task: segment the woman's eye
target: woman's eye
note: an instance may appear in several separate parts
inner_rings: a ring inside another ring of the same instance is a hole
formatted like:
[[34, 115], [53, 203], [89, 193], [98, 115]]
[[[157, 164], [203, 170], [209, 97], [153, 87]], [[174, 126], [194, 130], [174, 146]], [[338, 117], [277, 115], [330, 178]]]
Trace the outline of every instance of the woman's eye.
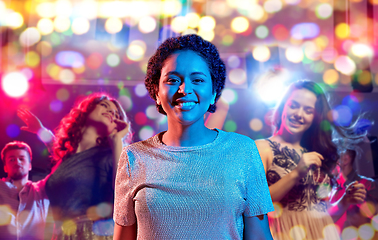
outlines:
[[199, 78], [198, 79], [194, 79], [193, 82], [200, 83], [200, 82], [204, 82], [204, 80]]

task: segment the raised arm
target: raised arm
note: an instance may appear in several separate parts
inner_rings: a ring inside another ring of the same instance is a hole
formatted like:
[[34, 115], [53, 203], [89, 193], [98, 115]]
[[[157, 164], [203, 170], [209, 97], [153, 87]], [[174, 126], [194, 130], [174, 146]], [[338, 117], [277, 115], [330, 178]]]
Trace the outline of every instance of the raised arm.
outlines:
[[130, 126], [124, 121], [118, 119], [114, 119], [117, 125], [117, 127], [112, 134], [111, 133], [109, 137], [110, 141], [110, 144], [113, 151], [113, 185], [114, 187], [114, 183], [117, 169], [118, 165], [119, 159], [121, 155], [123, 147], [123, 140], [130, 130]]
[[43, 125], [39, 118], [36, 116], [31, 112], [29, 110], [21, 108], [17, 110], [17, 115], [26, 125], [27, 126], [23, 126], [19, 129], [33, 133], [38, 135], [41, 141], [45, 144], [48, 149], [48, 150], [51, 154], [54, 151], [52, 150], [54, 139], [54, 135], [50, 130], [43, 126]]
[[[306, 176], [307, 173], [312, 165], [319, 167], [321, 166], [321, 161], [323, 158], [319, 153], [313, 152], [308, 153], [304, 153], [301, 158], [296, 168], [291, 171], [291, 172], [287, 174], [278, 181], [270, 186], [269, 187], [270, 192], [271, 196], [273, 202], [277, 202], [281, 200], [299, 181], [301, 179]], [[265, 140], [259, 140], [255, 141], [265, 168], [266, 173], [271, 166], [273, 159], [273, 154], [268, 142]]]

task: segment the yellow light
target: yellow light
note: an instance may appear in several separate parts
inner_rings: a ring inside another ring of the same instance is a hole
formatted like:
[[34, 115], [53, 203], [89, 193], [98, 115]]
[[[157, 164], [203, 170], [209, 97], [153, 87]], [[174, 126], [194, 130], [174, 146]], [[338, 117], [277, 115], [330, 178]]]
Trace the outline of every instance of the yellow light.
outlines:
[[54, 25], [51, 19], [47, 18], [43, 18], [38, 21], [37, 26], [38, 29], [42, 35], [47, 35], [52, 33], [54, 29]]
[[230, 82], [231, 82], [237, 85], [240, 85], [245, 83], [247, 78], [246, 73], [243, 69], [237, 68], [230, 70], [228, 75]]
[[35, 44], [40, 41], [41, 37], [40, 32], [35, 27], [31, 27], [26, 29], [20, 34], [19, 38], [20, 44], [25, 47], [29, 47]]
[[162, 2], [162, 11], [163, 15], [168, 16], [172, 16], [176, 15], [181, 12], [182, 6], [182, 5], [179, 1], [175, 0], [166, 0]]
[[130, 43], [126, 52], [128, 58], [134, 61], [140, 61], [144, 56], [146, 49], [146, 45], [143, 41], [139, 40], [135, 40]]
[[350, 28], [348, 24], [344, 23], [339, 23], [335, 28], [335, 32], [336, 36], [340, 39], [344, 39], [348, 37], [350, 34]]
[[371, 75], [370, 71], [368, 71], [364, 70], [363, 72], [358, 75], [358, 77], [357, 81], [362, 85], [366, 85], [370, 83], [372, 79], [371, 80]]
[[55, 3], [53, 2], [41, 2], [43, 3], [39, 3], [36, 8], [36, 11], [39, 16], [43, 18], [52, 18], [56, 16], [56, 12]]
[[113, 34], [117, 33], [121, 31], [123, 27], [123, 21], [122, 23], [121, 19], [114, 17], [110, 17], [112, 18], [108, 18], [105, 23], [105, 29], [108, 33]]
[[351, 48], [351, 52], [356, 56], [361, 58], [366, 57], [370, 57], [374, 56], [374, 50], [368, 45], [360, 43], [355, 43], [357, 44], [353, 44]]
[[337, 232], [339, 236], [340, 234], [340, 229], [337, 225], [333, 224], [329, 224], [323, 228], [323, 232], [322, 230], [324, 240], [331, 240], [329, 236], [332, 236], [334, 232]]
[[17, 12], [13, 12], [9, 14], [6, 14], [6, 18], [4, 20], [6, 21], [6, 25], [13, 29], [16, 29], [22, 26], [24, 22], [23, 16], [19, 13]]
[[67, 69], [62, 69], [59, 73], [59, 79], [62, 83], [66, 84], [70, 84], [74, 82], [75, 78], [75, 75], [71, 70]]
[[338, 56], [334, 64], [335, 69], [344, 74], [349, 76], [353, 74], [356, 70], [356, 65], [354, 61], [347, 56]]
[[16, 214], [11, 208], [9, 205], [0, 205], [0, 226], [5, 226], [10, 224], [11, 223], [12, 215], [14, 216]]
[[271, 218], [278, 218], [282, 215], [283, 209], [282, 205], [280, 204], [282, 203], [277, 202], [273, 202], [273, 204], [275, 211], [267, 213], [269, 214], [267, 215]]
[[282, 4], [281, 0], [268, 0], [264, 2], [264, 7], [265, 11], [269, 13], [273, 13], [277, 12], [281, 10], [283, 5]]
[[339, 79], [339, 75], [337, 71], [333, 69], [329, 69], [325, 71], [323, 75], [323, 79], [324, 83], [328, 84], [329, 85], [334, 85]]
[[85, 65], [82, 65], [78, 67], [73, 67], [72, 69], [74, 73], [79, 74], [83, 73], [85, 70]]
[[361, 239], [364, 240], [368, 240], [372, 239], [375, 233], [375, 232], [371, 224], [367, 223], [362, 225], [358, 228], [358, 233]]
[[188, 27], [193, 28], [194, 28], [198, 27], [200, 20], [200, 16], [196, 13], [189, 13], [185, 16], [188, 22]]
[[81, 35], [87, 33], [89, 31], [90, 25], [89, 21], [85, 18], [79, 17], [80, 18], [76, 18], [73, 20], [71, 28], [72, 28], [72, 32], [77, 35]]
[[186, 18], [182, 16], [178, 16], [173, 19], [171, 23], [172, 30], [177, 33], [180, 33], [186, 31], [188, 27], [188, 23], [187, 18]]
[[271, 54], [270, 53], [270, 49], [268, 47], [264, 46], [258, 46], [253, 49], [252, 54], [255, 59], [260, 62], [265, 62], [270, 59]]
[[37, 53], [33, 51], [30, 51], [25, 54], [25, 62], [27, 66], [31, 67], [35, 67], [39, 65], [40, 61], [40, 57]]
[[114, 17], [123, 18], [131, 15], [132, 11], [136, 11], [136, 9], [132, 9], [132, 5], [128, 2], [124, 1], [102, 1], [104, 2], [99, 2], [98, 12], [98, 16], [102, 18], [107, 18]]
[[323, 36], [320, 36], [315, 39], [315, 43], [318, 48], [322, 49], [322, 50], [328, 46], [329, 42], [328, 38], [326, 36], [322, 35]]
[[76, 230], [77, 230], [77, 226], [75, 222], [76, 221], [70, 220], [66, 220], [68, 221], [64, 221], [61, 227], [64, 234], [69, 236], [75, 234]]
[[314, 61], [319, 59], [321, 55], [321, 52], [317, 47], [315, 43], [311, 41], [308, 41], [303, 44], [305, 54], [307, 58], [312, 60]]
[[263, 124], [261, 120], [257, 118], [255, 118], [251, 120], [249, 124], [250, 128], [254, 131], [257, 132], [259, 131], [263, 128]]
[[70, 1], [64, 0], [57, 0], [55, 6], [55, 11], [57, 16], [66, 17], [70, 17], [72, 12], [72, 3]]
[[50, 43], [45, 41], [42, 41], [37, 44], [37, 50], [42, 56], [46, 56], [50, 55], [52, 51], [52, 47]]
[[80, 2], [76, 1], [75, 4], [75, 10], [81, 14], [81, 15], [89, 20], [92, 20], [97, 18], [97, 12], [100, 11], [99, 5], [96, 1], [92, 0], [88, 0], [86, 1], [82, 1]]
[[47, 72], [50, 77], [55, 80], [59, 80], [59, 74], [61, 70], [61, 68], [55, 64], [49, 64], [46, 69]]
[[211, 41], [214, 39], [215, 35], [214, 31], [205, 31], [200, 30], [197, 34], [203, 38], [204, 40]]
[[215, 27], [216, 23], [215, 19], [213, 17], [209, 16], [205, 16], [201, 18], [199, 24], [199, 31], [208, 32], [213, 31]]
[[299, 47], [293, 46], [295, 47], [288, 47], [285, 52], [285, 55], [288, 60], [289, 61], [294, 63], [298, 63], [302, 61], [304, 56], [302, 49]]
[[258, 4], [253, 4], [255, 5], [252, 5], [250, 10], [249, 11], [248, 18], [249, 18], [255, 21], [259, 21], [263, 19], [265, 15], [265, 11], [263, 7]]
[[334, 63], [335, 59], [338, 57], [338, 53], [335, 49], [331, 48], [330, 48], [323, 50], [322, 55], [321, 57], [324, 62], [330, 63]]
[[244, 17], [237, 17], [233, 19], [231, 23], [231, 29], [236, 33], [241, 33], [246, 31], [249, 27], [249, 21]]
[[149, 33], [155, 30], [156, 26], [156, 20], [153, 18], [149, 16], [144, 16], [146, 17], [141, 18], [138, 24], [138, 26], [139, 30], [143, 33]]
[[289, 234], [291, 238], [291, 239], [300, 240], [305, 240], [306, 238], [307, 233], [305, 228], [301, 225], [295, 225], [289, 230]]
[[56, 32], [62, 32], [67, 31], [70, 27], [71, 23], [69, 18], [65, 17], [61, 17], [59, 16], [54, 19], [54, 27]]

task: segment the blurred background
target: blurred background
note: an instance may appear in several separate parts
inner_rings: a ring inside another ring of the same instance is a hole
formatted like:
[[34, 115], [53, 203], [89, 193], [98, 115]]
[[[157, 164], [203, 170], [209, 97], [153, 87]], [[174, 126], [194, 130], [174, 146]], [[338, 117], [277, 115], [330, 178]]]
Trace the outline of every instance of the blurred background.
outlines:
[[[72, 107], [77, 99], [93, 92], [101, 91], [111, 94], [121, 102], [131, 121], [134, 134], [134, 141], [144, 140], [167, 128], [166, 117], [158, 113], [144, 86], [144, 79], [147, 62], [159, 44], [169, 37], [194, 33], [215, 44], [227, 66], [227, 82], [221, 101], [220, 109], [227, 113], [225, 120], [219, 118], [219, 125], [226, 131], [241, 133], [254, 139], [265, 138], [271, 135], [270, 115], [272, 109], [291, 82], [301, 79], [310, 79], [317, 82], [328, 91], [333, 109], [331, 113], [339, 126], [349, 125], [359, 114], [364, 113], [365, 122], [378, 121], [378, 60], [377, 56], [378, 38], [378, 0], [160, 0], [149, 1], [145, 0], [126, 1], [64, 0], [53, 1], [45, 0], [0, 0], [0, 77], [1, 81], [0, 96], [0, 148], [13, 139], [27, 142], [33, 150], [33, 169], [30, 175], [33, 182], [42, 178], [50, 171], [48, 151], [37, 135], [19, 130], [23, 123], [16, 115], [17, 108], [28, 109], [41, 119], [46, 127], [53, 130]], [[371, 144], [359, 172], [374, 178], [378, 173], [377, 142]], [[377, 123], [369, 129], [369, 139], [376, 139], [378, 128]], [[329, 122], [324, 121], [323, 128], [330, 128]]]

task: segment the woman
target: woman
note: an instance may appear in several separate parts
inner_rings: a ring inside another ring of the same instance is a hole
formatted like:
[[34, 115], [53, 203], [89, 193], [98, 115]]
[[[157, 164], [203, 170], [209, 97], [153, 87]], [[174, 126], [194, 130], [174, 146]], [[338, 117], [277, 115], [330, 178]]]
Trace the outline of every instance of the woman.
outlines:
[[114, 218], [115, 222], [114, 239], [243, 239], [243, 233], [246, 238], [271, 239], [266, 213], [273, 210], [264, 173], [263, 166], [254, 142], [248, 138], [234, 133], [227, 133], [217, 129], [207, 129], [204, 124], [204, 113], [215, 111], [215, 104], [219, 98], [225, 82], [225, 66], [221, 59], [215, 46], [196, 35], [188, 35], [180, 37], [167, 39], [149, 60], [145, 84], [160, 113], [167, 115], [168, 123], [168, 130], [160, 133], [147, 140], [130, 145], [122, 153], [118, 167], [115, 191], [115, 205]]
[[95, 93], [90, 95], [73, 108], [67, 116], [62, 119], [55, 135], [53, 160], [57, 162], [56, 166], [46, 183], [46, 192], [50, 200], [55, 226], [53, 239], [112, 239], [113, 225], [112, 219], [113, 191], [115, 171], [123, 145], [123, 139], [130, 137], [129, 124], [125, 112], [117, 101], [102, 93]]
[[366, 194], [363, 185], [355, 182], [350, 185], [346, 194], [340, 200], [335, 208], [328, 209], [328, 197], [334, 178], [331, 173], [335, 166], [338, 158], [337, 147], [332, 141], [331, 126], [340, 136], [347, 137], [345, 130], [335, 125], [330, 115], [331, 111], [328, 101], [322, 88], [313, 81], [297, 81], [291, 85], [276, 109], [273, 118], [275, 129], [273, 136], [267, 139], [256, 141], [257, 146], [264, 165], [272, 199], [275, 204], [276, 212], [269, 217], [269, 222], [273, 237], [277, 239], [340, 239], [336, 230], [331, 224], [340, 217], [350, 204], [363, 202]]

